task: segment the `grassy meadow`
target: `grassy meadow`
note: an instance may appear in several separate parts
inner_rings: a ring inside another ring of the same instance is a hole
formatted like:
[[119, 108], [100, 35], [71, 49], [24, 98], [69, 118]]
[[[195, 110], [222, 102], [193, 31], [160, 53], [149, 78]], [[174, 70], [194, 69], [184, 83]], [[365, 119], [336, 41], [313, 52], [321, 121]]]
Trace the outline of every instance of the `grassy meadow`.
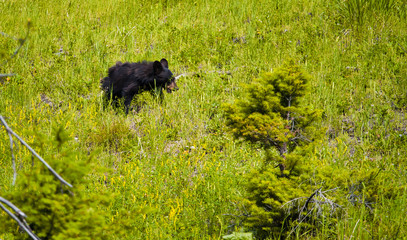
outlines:
[[[89, 173], [85, 176], [87, 184], [80, 187], [87, 194], [99, 195], [112, 194], [109, 203], [98, 209], [108, 213], [107, 225], [118, 224], [119, 212], [123, 210], [133, 213], [126, 221], [132, 221], [125, 235], [109, 236], [113, 239], [219, 239], [233, 232], [247, 231], [240, 225], [247, 213], [241, 203], [245, 195], [245, 174], [261, 165], [264, 153], [258, 146], [234, 139], [225, 124], [222, 103], [241, 97], [242, 85], [278, 67], [288, 58], [292, 58], [312, 76], [310, 91], [303, 104], [323, 110], [323, 121], [317, 126], [327, 132], [309, 158], [342, 170], [375, 169], [389, 177], [380, 178], [381, 185], [402, 190], [388, 198], [385, 191], [378, 191], [377, 201], [371, 209], [350, 204], [343, 206], [344, 214], [333, 224], [328, 224], [314, 233], [298, 232], [290, 237], [301, 239], [407, 239], [407, 0], [382, 1], [346, 0], [284, 0], [280, 1], [260, 0], [218, 1], [200, 0], [170, 1], [139, 1], [117, 0], [106, 1], [0, 0], [0, 31], [19, 38], [26, 36], [28, 20], [31, 25], [28, 39], [15, 57], [4, 63], [20, 43], [0, 34], [0, 73], [13, 73], [17, 75], [0, 79], [0, 112], [10, 127], [52, 165], [69, 160], [61, 151], [70, 152], [69, 161], [89, 164]], [[179, 91], [166, 95], [162, 104], [146, 92], [132, 102], [141, 108], [126, 115], [112, 108], [104, 109], [99, 81], [116, 61], [152, 61], [167, 58], [171, 71], [176, 75], [190, 73], [177, 81]], [[0, 196], [24, 190], [14, 186], [10, 144], [7, 132], [2, 127], [0, 138]], [[21, 144], [15, 144], [13, 153], [16, 159], [18, 179], [40, 165]], [[5, 232], [0, 232], [0, 239], [17, 239], [17, 225]], [[56, 168], [63, 178], [70, 168]], [[60, 128], [64, 133], [64, 142], [58, 140]], [[9, 216], [0, 212], [1, 222]]]

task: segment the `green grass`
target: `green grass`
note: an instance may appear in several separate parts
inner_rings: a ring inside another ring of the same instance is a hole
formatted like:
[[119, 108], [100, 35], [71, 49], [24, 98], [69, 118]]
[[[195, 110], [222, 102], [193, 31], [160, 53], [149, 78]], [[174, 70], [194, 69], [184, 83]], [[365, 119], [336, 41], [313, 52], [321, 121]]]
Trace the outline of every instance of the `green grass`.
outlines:
[[[20, 38], [25, 35], [28, 18], [32, 23], [29, 39], [16, 57], [0, 68], [0, 73], [17, 73], [14, 77], [0, 81], [0, 114], [5, 117], [9, 125], [40, 153], [53, 148], [40, 145], [43, 137], [54, 138], [54, 129], [63, 126], [71, 138], [68, 144], [72, 151], [97, 154], [93, 160], [110, 171], [102, 172], [95, 170], [88, 176], [92, 185], [87, 189], [92, 193], [106, 189], [117, 194], [109, 208], [113, 223], [118, 209], [136, 210], [141, 208], [152, 209], [134, 216], [135, 227], [126, 234], [127, 239], [218, 239], [238, 228], [239, 219], [231, 216], [244, 214], [240, 201], [245, 195], [244, 174], [260, 165], [264, 153], [255, 146], [236, 141], [228, 134], [220, 104], [239, 96], [242, 83], [248, 83], [262, 72], [277, 68], [287, 57], [292, 57], [312, 75], [311, 92], [304, 103], [324, 110], [324, 119], [320, 127], [327, 128], [327, 137], [316, 150], [314, 157], [323, 163], [350, 170], [360, 168], [379, 169], [394, 177], [382, 180], [386, 184], [404, 188], [396, 198], [379, 197], [373, 211], [348, 205], [345, 209], [346, 214], [333, 225], [328, 224], [316, 235], [296, 234], [302, 238], [372, 239], [403, 239], [407, 234], [406, 212], [407, 100], [407, 25], [405, 0], [396, 0], [387, 5], [381, 0], [374, 6], [360, 0], [276, 1], [123, 1], [41, 1], [0, 1], [0, 31]], [[179, 91], [166, 96], [161, 105], [146, 93], [138, 99], [141, 111], [126, 116], [111, 109], [103, 110], [99, 80], [116, 61], [158, 60], [167, 58], [171, 70], [175, 73], [195, 72], [200, 74], [179, 78]], [[0, 140], [0, 196], [11, 190], [12, 172], [8, 135], [3, 131]], [[19, 177], [32, 168], [30, 153], [18, 144], [15, 153]], [[12, 54], [18, 42], [0, 36], [0, 52], [5, 56]], [[1, 239], [13, 239], [10, 233], [0, 233]], [[231, 71], [232, 75], [219, 74], [215, 71]], [[7, 216], [0, 213], [1, 220]]]

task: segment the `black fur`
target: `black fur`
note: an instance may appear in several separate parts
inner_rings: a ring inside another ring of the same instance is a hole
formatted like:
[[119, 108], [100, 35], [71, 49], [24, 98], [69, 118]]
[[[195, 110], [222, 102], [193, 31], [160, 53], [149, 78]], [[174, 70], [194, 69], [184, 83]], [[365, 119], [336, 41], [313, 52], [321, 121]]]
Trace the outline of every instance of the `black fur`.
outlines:
[[112, 99], [115, 103], [119, 98], [124, 98], [124, 103], [127, 115], [129, 110], [130, 104], [134, 96], [135, 95], [144, 91], [150, 91], [153, 93], [158, 93], [162, 98], [162, 89], [166, 88], [167, 92], [170, 93], [174, 90], [178, 90], [175, 80], [172, 73], [168, 68], [168, 64], [167, 60], [163, 58], [161, 61], [149, 62], [144, 61], [137, 63], [127, 63], [118, 62], [108, 70], [108, 77], [103, 78], [101, 81], [101, 87], [104, 91], [108, 100]]

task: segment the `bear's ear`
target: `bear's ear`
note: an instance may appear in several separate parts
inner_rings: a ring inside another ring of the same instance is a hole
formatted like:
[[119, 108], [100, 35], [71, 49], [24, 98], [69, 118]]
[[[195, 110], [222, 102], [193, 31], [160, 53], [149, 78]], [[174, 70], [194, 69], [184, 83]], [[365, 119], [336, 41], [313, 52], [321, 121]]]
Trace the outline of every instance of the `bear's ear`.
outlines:
[[166, 68], [168, 68], [168, 61], [164, 58], [162, 59], [160, 60], [162, 61], [160, 61], [162, 65]]
[[153, 63], [153, 70], [155, 75], [157, 75], [161, 73], [164, 69], [163, 70], [163, 66], [160, 62], [156, 61]]

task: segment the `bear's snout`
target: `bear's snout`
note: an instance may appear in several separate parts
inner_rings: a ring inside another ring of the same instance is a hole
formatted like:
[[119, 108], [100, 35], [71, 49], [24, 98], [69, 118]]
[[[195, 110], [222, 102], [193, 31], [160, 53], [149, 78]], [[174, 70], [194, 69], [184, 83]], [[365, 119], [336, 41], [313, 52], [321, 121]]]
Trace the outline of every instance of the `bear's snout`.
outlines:
[[167, 85], [167, 93], [171, 93], [172, 91], [176, 91], [180, 89], [178, 87], [174, 80], [173, 79], [170, 83], [170, 84]]

